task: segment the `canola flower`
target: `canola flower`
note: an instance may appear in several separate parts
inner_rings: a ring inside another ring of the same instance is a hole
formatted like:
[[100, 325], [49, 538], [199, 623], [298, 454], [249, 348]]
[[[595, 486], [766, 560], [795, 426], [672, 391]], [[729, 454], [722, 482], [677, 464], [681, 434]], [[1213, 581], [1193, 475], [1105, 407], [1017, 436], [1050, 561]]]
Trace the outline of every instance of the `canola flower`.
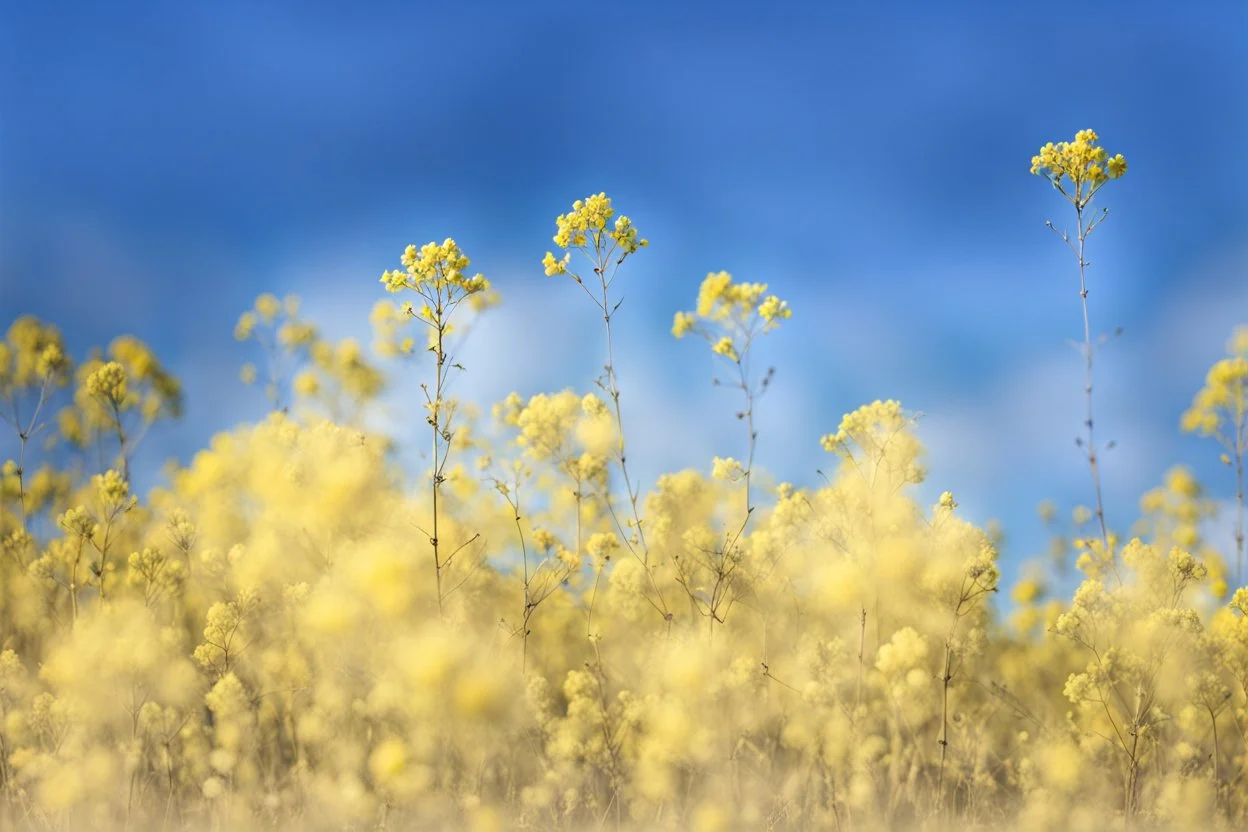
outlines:
[[[945, 474], [926, 470], [918, 418], [895, 399], [869, 402], [831, 423], [818, 444], [833, 463], [815, 487], [769, 482], [748, 418], [744, 448], [630, 491], [633, 525], [611, 505], [612, 477], [625, 467], [619, 384], [610, 365], [597, 391], [516, 392], [493, 406], [493, 428], [444, 388], [456, 341], [450, 311], [491, 291], [452, 240], [410, 249], [382, 281], [405, 301], [379, 304], [370, 315], [382, 360], [402, 359], [424, 374], [432, 456], [425, 471], [402, 471], [390, 443], [365, 429], [387, 375], [355, 342], [328, 343], [292, 300], [264, 294], [240, 319], [234, 335], [272, 348], [242, 376], [281, 387], [266, 416], [220, 434], [158, 486], [142, 490], [124, 472], [145, 426], [180, 413], [179, 386], [147, 348], [127, 337], [77, 362], [51, 325], [23, 316], [0, 343], [0, 399], [18, 456], [0, 461], [0, 828], [17, 830], [412, 829], [696, 830], [1237, 828], [1247, 822], [1248, 592], [1229, 568], [1233, 542], [1203, 537], [1217, 494], [1178, 465], [1142, 496], [1131, 535], [1100, 534], [1097, 508], [1041, 506], [1041, 515], [1066, 541], [1082, 580], [1069, 599], [1041, 560], [1007, 588], [995, 531], [972, 524], [951, 490], [922, 505], [915, 486]], [[717, 365], [735, 373], [747, 411], [765, 383], [744, 371], [756, 338], [789, 320], [788, 306], [765, 287], [711, 272], [693, 309], [675, 315], [673, 334], [703, 336]], [[600, 193], [557, 220], [557, 245], [594, 254], [604, 317], [615, 312], [612, 266], [645, 244]], [[1242, 451], [1243, 387], [1237, 368], [1248, 341], [1237, 329], [1227, 357], [1210, 372], [1179, 427], [1218, 440], [1232, 466]], [[1085, 133], [1039, 160], [1076, 204], [1123, 169]], [[1003, 621], [990, 600], [1006, 588], [1017, 608]], [[567, 254], [546, 264], [551, 274], [572, 274]], [[421, 351], [406, 327], [427, 327]]]

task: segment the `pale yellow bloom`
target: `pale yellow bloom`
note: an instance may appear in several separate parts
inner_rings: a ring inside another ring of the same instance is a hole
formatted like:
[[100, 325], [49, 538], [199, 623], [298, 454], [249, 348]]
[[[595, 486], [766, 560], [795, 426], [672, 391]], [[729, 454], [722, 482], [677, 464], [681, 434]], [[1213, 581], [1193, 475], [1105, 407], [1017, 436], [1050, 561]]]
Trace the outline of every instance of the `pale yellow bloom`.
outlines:
[[714, 353], [725, 357], [732, 361], [737, 361], [739, 358], [733, 340], [730, 336], [723, 336], [713, 344], [712, 349]]
[[712, 476], [717, 479], [725, 480], [730, 482], [734, 482], [743, 478], [745, 473], [741, 463], [731, 457], [727, 458], [714, 457], [712, 467]]

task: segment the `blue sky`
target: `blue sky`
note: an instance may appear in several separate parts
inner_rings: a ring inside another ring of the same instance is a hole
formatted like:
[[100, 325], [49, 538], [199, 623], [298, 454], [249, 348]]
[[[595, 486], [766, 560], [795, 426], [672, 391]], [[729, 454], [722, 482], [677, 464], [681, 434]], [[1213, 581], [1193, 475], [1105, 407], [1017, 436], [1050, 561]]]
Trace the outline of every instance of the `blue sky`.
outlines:
[[[708, 270], [766, 282], [796, 310], [791, 323], [764, 343], [762, 358], [779, 369], [774, 390], [761, 404], [759, 463], [786, 480], [813, 484], [826, 460], [816, 442], [848, 410], [876, 398], [896, 398], [921, 413], [931, 472], [926, 498], [951, 488], [970, 518], [1004, 522], [1006, 577], [1046, 543], [1034, 507], [1050, 497], [1064, 510], [1091, 499], [1086, 466], [1072, 443], [1081, 422], [1081, 358], [1064, 342], [1082, 335], [1074, 260], [1043, 222], [1069, 225], [1068, 206], [1027, 168], [1035, 148], [1092, 126], [1131, 169], [1102, 194], [1112, 214], [1090, 242], [1093, 329], [1126, 328], [1097, 364], [1098, 431], [1118, 444], [1105, 460], [1107, 514], [1120, 529], [1134, 519], [1136, 499], [1173, 463], [1188, 463], [1221, 495], [1232, 485], [1211, 444], [1177, 434], [1177, 419], [1236, 323], [1248, 322], [1248, 49], [1248, 7], [1241, 3], [1086, 3], [1055, 13], [1028, 4], [940, 3], [554, 5], [541, 3], [374, 4], [74, 4], [5, 4], [0, 36], [0, 319], [30, 312], [59, 323], [77, 352], [128, 331], [150, 342], [186, 384], [188, 417], [151, 437], [142, 452], [153, 468], [169, 455], [186, 459], [216, 431], [263, 413], [261, 397], [237, 383], [238, 365], [256, 356], [229, 338], [236, 316], [262, 291], [295, 292], [329, 333], [367, 336], [367, 312], [405, 245], [453, 235], [505, 297], [466, 347], [461, 394], [487, 405], [514, 389], [526, 395], [571, 385], [586, 391], [602, 362], [600, 323], [571, 283], [545, 278], [540, 266], [558, 215], [586, 193], [607, 191], [653, 243], [628, 265], [619, 328], [625, 417], [642, 477], [742, 452], [734, 401], [709, 385], [711, 358], [699, 345], [669, 339], [672, 312], [689, 307]], [[411, 418], [412, 384], [395, 388], [395, 418]]]

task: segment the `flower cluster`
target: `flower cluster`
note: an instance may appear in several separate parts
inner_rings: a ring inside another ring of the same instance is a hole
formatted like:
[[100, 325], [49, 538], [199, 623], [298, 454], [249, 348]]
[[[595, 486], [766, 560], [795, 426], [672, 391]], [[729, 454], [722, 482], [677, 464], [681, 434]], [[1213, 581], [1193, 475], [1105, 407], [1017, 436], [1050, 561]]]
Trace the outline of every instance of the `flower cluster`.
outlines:
[[17, 390], [33, 388], [48, 383], [64, 384], [64, 373], [69, 366], [61, 334], [56, 327], [45, 324], [31, 315], [18, 317], [9, 327], [4, 338], [0, 343], [0, 397], [11, 398]]
[[[926, 474], [925, 469], [918, 463], [919, 447], [908, 430], [914, 419], [904, 411], [900, 403], [895, 400], [877, 401], [861, 407], [843, 417], [836, 432], [824, 435], [819, 441], [823, 450], [852, 461], [862, 458], [877, 460], [883, 463], [883, 470], [878, 465], [873, 468], [872, 482], [876, 481], [881, 470], [889, 474], [889, 482], [895, 474], [903, 481], [916, 483], [922, 482]], [[864, 470], [861, 464], [856, 470]]]
[[[618, 216], [612, 226], [607, 226], [616, 213], [611, 201], [604, 192], [574, 201], [571, 213], [559, 215], [556, 220], [557, 231], [552, 240], [561, 249], [591, 250], [605, 261], [617, 256], [620, 262], [640, 248], [648, 246], [648, 240], [639, 237], [637, 230], [627, 216]], [[570, 274], [579, 282], [579, 278], [568, 270], [571, 252], [567, 251], [563, 258], [557, 258], [549, 250], [542, 261], [547, 276]]]
[[700, 287], [695, 310], [676, 312], [671, 333], [678, 339], [692, 332], [705, 338], [711, 344], [713, 352], [736, 362], [758, 335], [776, 329], [781, 322], [790, 318], [792, 311], [786, 302], [773, 295], [766, 295], [768, 285], [764, 283], [736, 283], [728, 272], [709, 273]]
[[1245, 421], [1248, 416], [1248, 325], [1237, 329], [1227, 344], [1229, 356], [1218, 361], [1209, 369], [1203, 386], [1194, 397], [1191, 405], [1182, 415], [1180, 426], [1183, 431], [1216, 438], [1230, 453], [1243, 446]]
[[[360, 343], [354, 338], [346, 338], [336, 343], [324, 337], [318, 327], [300, 317], [301, 302], [297, 295], [289, 295], [281, 300], [268, 292], [257, 297], [252, 309], [241, 313], [234, 330], [235, 340], [256, 342], [264, 351], [267, 376], [265, 395], [275, 409], [288, 410], [292, 407], [325, 413], [335, 420], [354, 423], [359, 420], [362, 407], [376, 400], [385, 389], [385, 379], [380, 369], [366, 357]], [[394, 343], [397, 324], [375, 309], [371, 319], [379, 333], [380, 348], [376, 351], [383, 357], [390, 357], [401, 351]], [[247, 362], [240, 371], [241, 382], [250, 385], [258, 380], [259, 372], [255, 364]], [[404, 339], [405, 352], [411, 353], [410, 339]], [[389, 311], [393, 311], [393, 304], [386, 304]]]
[[489, 289], [489, 282], [480, 274], [469, 276], [465, 271], [471, 262], [452, 238], [446, 238], [442, 243], [430, 242], [419, 248], [414, 245], [407, 246], [401, 259], [404, 270], [389, 270], [383, 273], [380, 281], [389, 293], [398, 293], [407, 288], [432, 301], [439, 300], [449, 303], [459, 298], [484, 292]]
[[1111, 157], [1098, 143], [1099, 137], [1095, 130], [1079, 130], [1072, 142], [1046, 143], [1031, 160], [1031, 173], [1045, 177], [1068, 199], [1079, 208], [1086, 206], [1093, 196], [1108, 180], [1121, 178], [1127, 170], [1127, 164], [1121, 153]]
[[113, 339], [106, 353], [96, 352], [77, 368], [77, 387], [72, 405], [62, 408], [57, 415], [58, 430], [64, 439], [81, 448], [89, 447], [104, 435], [116, 438], [124, 474], [125, 461], [134, 454], [139, 443], [150, 427], [159, 420], [180, 418], [182, 407], [181, 383], [166, 370], [146, 344], [130, 335]]

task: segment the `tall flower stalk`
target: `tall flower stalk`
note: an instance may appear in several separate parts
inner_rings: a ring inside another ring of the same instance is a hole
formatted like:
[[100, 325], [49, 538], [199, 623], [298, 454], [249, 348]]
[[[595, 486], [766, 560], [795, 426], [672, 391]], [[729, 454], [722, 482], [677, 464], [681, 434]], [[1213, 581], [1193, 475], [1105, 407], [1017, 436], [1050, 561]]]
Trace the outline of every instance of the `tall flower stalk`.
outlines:
[[1047, 143], [1032, 160], [1030, 173], [1042, 176], [1074, 207], [1077, 221], [1077, 236], [1073, 241], [1067, 231], [1059, 231], [1050, 220], [1045, 225], [1059, 236], [1076, 257], [1079, 271], [1079, 292], [1082, 309], [1084, 339], [1081, 349], [1085, 365], [1085, 438], [1076, 439], [1076, 443], [1085, 450], [1096, 499], [1096, 514], [1107, 557], [1112, 555], [1112, 548], [1105, 516], [1100, 473], [1100, 462], [1094, 438], [1093, 399], [1093, 362], [1094, 354], [1087, 300], [1088, 296], [1086, 246], [1089, 236], [1108, 214], [1108, 209], [1094, 211], [1091, 206], [1092, 199], [1108, 181], [1119, 178], [1127, 171], [1127, 165], [1121, 153], [1112, 157], [1096, 143], [1099, 137], [1095, 131], [1089, 129], [1077, 132], [1073, 142]]
[[793, 314], [787, 303], [774, 295], [765, 295], [769, 285], [762, 283], [734, 283], [728, 272], [710, 273], [701, 285], [695, 312], [676, 312], [671, 333], [678, 339], [691, 333], [703, 338], [710, 346], [712, 352], [730, 365], [736, 378], [726, 383], [714, 378], [714, 384], [734, 387], [742, 392], [743, 408], [735, 414], [745, 424], [747, 437], [745, 465], [732, 458], [713, 458], [713, 476], [732, 482], [743, 481], [744, 510], [739, 528], [725, 539], [722, 549], [711, 553], [704, 564], [712, 575], [710, 596], [701, 597], [693, 592], [686, 570], [677, 568], [678, 578], [695, 608], [708, 619], [708, 630], [713, 633], [715, 622], [722, 623], [735, 598], [731, 588], [742, 556], [736, 547], [754, 512], [751, 490], [753, 467], [758, 435], [754, 419], [755, 403], [767, 390], [775, 373], [771, 368], [757, 384], [750, 371], [750, 350], [758, 337], [775, 329]]
[[[557, 232], [552, 239], [565, 253], [561, 259], [548, 250], [542, 262], [547, 276], [568, 275], [580, 286], [603, 315], [608, 359], [603, 375], [596, 381], [612, 404], [617, 432], [616, 457], [632, 512], [627, 524], [634, 529], [634, 535], [626, 532], [608, 492], [604, 501], [620, 533], [631, 553], [641, 560], [656, 596], [652, 604], [669, 624], [672, 616], [654, 579], [643, 521], [638, 505], [640, 487], [634, 485], [628, 469], [625, 436], [620, 399], [621, 395], [615, 361], [612, 319], [623, 300], [613, 300], [610, 293], [620, 265], [639, 249], [648, 246], [648, 240], [641, 238], [628, 216], [615, 217], [615, 210], [605, 192], [574, 201], [572, 212], [556, 217]], [[582, 277], [570, 268], [572, 250], [581, 251], [591, 263], [594, 276], [592, 289]]]
[[454, 407], [445, 397], [445, 387], [450, 369], [463, 369], [462, 365], [448, 360], [447, 337], [452, 330], [451, 318], [464, 299], [488, 291], [489, 283], [483, 275], [467, 276], [465, 271], [471, 263], [452, 238], [446, 238], [441, 244], [431, 242], [418, 249], [413, 244], [407, 247], [402, 258], [404, 270], [387, 270], [380, 279], [388, 292], [397, 293], [408, 290], [416, 293], [424, 302], [418, 311], [410, 302], [404, 304], [403, 311], [408, 316], [417, 318], [427, 326], [429, 334], [429, 350], [435, 356], [435, 378], [432, 391], [427, 382], [420, 385], [425, 397], [426, 421], [431, 428], [432, 448], [431, 499], [432, 509], [432, 528], [428, 535], [434, 561], [439, 615], [445, 615], [444, 573], [450, 566], [454, 557], [477, 537], [461, 543], [448, 553], [439, 536], [441, 490], [445, 480], [445, 470], [452, 446]]

